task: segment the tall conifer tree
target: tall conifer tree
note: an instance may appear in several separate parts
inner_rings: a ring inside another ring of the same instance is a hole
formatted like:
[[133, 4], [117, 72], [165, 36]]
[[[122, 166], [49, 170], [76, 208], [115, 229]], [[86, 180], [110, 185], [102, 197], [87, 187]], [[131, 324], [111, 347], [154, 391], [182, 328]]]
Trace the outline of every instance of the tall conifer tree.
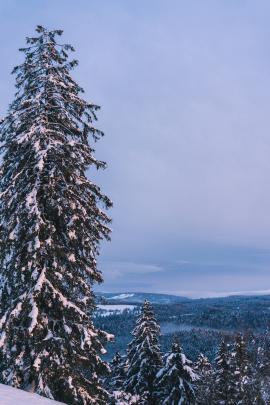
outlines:
[[126, 376], [126, 371], [127, 367], [126, 360], [125, 356], [121, 356], [119, 352], [117, 351], [114, 356], [110, 364], [111, 371], [110, 375], [108, 379], [108, 384], [111, 390], [114, 391], [121, 390]]
[[207, 357], [201, 353], [198, 357], [197, 361], [194, 366], [194, 369], [198, 376], [198, 378], [195, 383], [196, 398], [198, 403], [201, 405], [207, 405], [212, 402], [213, 394], [213, 369], [211, 364]]
[[27, 47], [20, 50], [25, 54], [25, 62], [15, 68], [17, 93], [1, 126], [1, 138], [4, 155], [1, 170], [0, 193], [0, 240], [1, 302], [0, 341], [1, 352], [0, 373], [2, 382], [71, 404], [107, 404], [107, 392], [99, 385], [99, 376], [107, 372], [108, 367], [99, 356], [104, 352], [103, 343], [110, 337], [105, 332], [95, 329], [92, 322], [92, 313], [95, 307], [92, 284], [103, 280], [96, 263], [100, 242], [103, 238], [109, 239], [108, 217], [103, 210], [111, 206], [111, 201], [101, 192], [100, 188], [86, 177], [86, 169], [90, 167], [105, 168], [105, 163], [94, 158], [94, 150], [87, 140], [89, 134], [95, 142], [103, 134], [93, 126], [99, 107], [84, 100], [79, 94], [84, 90], [70, 77], [70, 70], [77, 65], [77, 61], [68, 59], [68, 53], [74, 49], [69, 45], [58, 45], [57, 39], [63, 32], [59, 30], [49, 31], [38, 25], [36, 37], [27, 38]]
[[150, 302], [145, 301], [140, 315], [137, 320], [135, 328], [133, 332], [134, 338], [128, 347], [127, 358], [128, 367], [127, 372], [127, 378], [124, 386], [128, 393], [140, 395], [143, 403], [150, 405], [156, 405], [156, 401], [154, 396], [155, 386], [154, 386], [156, 374], [162, 364], [162, 360], [159, 343], [160, 328], [157, 322]]
[[261, 395], [264, 401], [264, 405], [270, 403], [270, 337], [269, 330], [268, 330], [260, 336], [258, 340], [257, 354], [256, 359], [256, 363], [254, 372], [255, 374], [254, 382], [259, 390], [260, 388]]
[[232, 363], [236, 385], [236, 389], [237, 393], [235, 401], [235, 405], [260, 405], [264, 404], [264, 402], [261, 393], [260, 381], [258, 377], [255, 372], [248, 350], [247, 343], [244, 337], [241, 333], [238, 333], [235, 339], [235, 343], [233, 348], [232, 355], [233, 362]]
[[246, 404], [246, 401], [250, 401], [250, 394], [252, 387], [252, 374], [251, 365], [248, 356], [247, 345], [243, 336], [240, 332], [236, 336], [232, 355], [234, 359], [234, 374], [236, 379], [237, 389], [237, 399], [239, 404]]
[[219, 348], [218, 353], [216, 357], [216, 368], [214, 378], [214, 405], [237, 405], [238, 396], [237, 375], [235, 375], [235, 363], [228, 346], [224, 341], [222, 341]]

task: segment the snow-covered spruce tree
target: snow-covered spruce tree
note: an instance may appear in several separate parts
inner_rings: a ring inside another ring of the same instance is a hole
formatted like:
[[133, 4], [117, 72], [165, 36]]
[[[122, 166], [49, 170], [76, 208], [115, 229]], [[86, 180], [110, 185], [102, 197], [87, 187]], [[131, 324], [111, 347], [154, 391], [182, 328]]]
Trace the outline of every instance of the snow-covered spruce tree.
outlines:
[[255, 368], [251, 361], [251, 357], [248, 349], [246, 340], [242, 334], [238, 333], [236, 336], [235, 341], [231, 355], [231, 364], [235, 382], [236, 391], [235, 404], [238, 405], [260, 405], [264, 404], [261, 394], [260, 384], [256, 375]]
[[203, 405], [207, 405], [212, 403], [213, 391], [213, 369], [211, 364], [208, 358], [205, 355], [201, 354], [198, 357], [197, 361], [194, 365], [194, 369], [198, 377], [194, 385], [196, 394], [196, 399], [198, 404]]
[[217, 354], [216, 359], [216, 366], [214, 378], [214, 397], [213, 404], [218, 405], [236, 405], [237, 403], [238, 394], [237, 377], [235, 373], [234, 361], [231, 355], [228, 345], [223, 341], [222, 341]]
[[121, 356], [119, 352], [116, 352], [111, 362], [110, 361], [110, 366], [111, 372], [109, 378], [109, 384], [108, 384], [111, 390], [115, 391], [116, 390], [121, 390], [126, 376], [126, 366], [127, 368], [126, 362], [126, 358], [125, 356]]
[[242, 334], [240, 332], [236, 335], [234, 347], [232, 352], [232, 356], [234, 360], [234, 373], [236, 381], [237, 387], [237, 392], [238, 396], [237, 400], [239, 404], [243, 404], [250, 400], [250, 393], [252, 390], [252, 374], [251, 365], [248, 356], [247, 345], [245, 340]]
[[162, 358], [160, 350], [159, 342], [160, 328], [156, 320], [151, 304], [147, 301], [145, 301], [140, 315], [137, 320], [135, 329], [133, 331], [134, 338], [128, 347], [127, 356], [128, 366], [126, 379], [124, 387], [127, 392], [138, 395], [143, 398], [142, 403], [156, 405], [154, 394], [155, 388], [154, 384], [156, 375], [162, 364]]
[[266, 332], [259, 337], [258, 342], [257, 355], [255, 372], [256, 372], [254, 380], [256, 386], [260, 388], [260, 391], [265, 404], [270, 404], [270, 334], [268, 329]]
[[242, 375], [245, 375], [249, 373], [250, 365], [248, 358], [247, 346], [246, 342], [242, 333], [238, 333], [236, 336], [235, 340], [234, 349], [234, 355], [237, 367]]
[[181, 404], [186, 405], [195, 404], [195, 394], [193, 386], [198, 377], [192, 367], [192, 362], [186, 357], [178, 343], [173, 343], [172, 346], [171, 352], [165, 355], [165, 365], [157, 374], [157, 390], [158, 394], [157, 399], [157, 403], [161, 405], [177, 405]]
[[212, 371], [212, 366], [209, 360], [205, 355], [201, 353], [198, 357], [198, 358], [195, 364], [194, 365], [194, 369], [196, 370], [197, 374], [202, 376], [206, 376], [211, 374], [213, 370]]
[[70, 75], [70, 70], [77, 65], [77, 61], [68, 61], [68, 52], [74, 49], [69, 45], [58, 45], [56, 41], [62, 30], [49, 31], [38, 25], [36, 38], [27, 38], [28, 46], [20, 50], [26, 55], [23, 65], [15, 67], [17, 94], [1, 127], [1, 139], [4, 152], [0, 183], [0, 242], [1, 300], [0, 345], [1, 349], [0, 370], [1, 382], [71, 404], [106, 404], [108, 393], [99, 385], [99, 376], [107, 372], [108, 367], [99, 356], [104, 352], [103, 343], [111, 336], [93, 327], [92, 314], [95, 307], [92, 284], [103, 280], [96, 263], [102, 238], [109, 239], [108, 217], [102, 209], [111, 206], [110, 200], [102, 194], [99, 187], [87, 179], [85, 172], [88, 167], [104, 168], [106, 163], [96, 160], [88, 141], [88, 134], [95, 141], [103, 134], [93, 126], [99, 106], [87, 102], [79, 96], [82, 90]]

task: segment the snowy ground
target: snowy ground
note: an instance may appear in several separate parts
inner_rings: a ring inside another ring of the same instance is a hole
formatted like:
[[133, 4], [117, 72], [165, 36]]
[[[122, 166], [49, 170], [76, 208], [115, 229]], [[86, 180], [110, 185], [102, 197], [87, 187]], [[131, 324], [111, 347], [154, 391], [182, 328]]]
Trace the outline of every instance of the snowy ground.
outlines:
[[124, 299], [129, 298], [134, 296], [133, 292], [132, 294], [128, 293], [122, 293], [122, 294], [111, 297], [109, 298], [112, 299], [118, 299], [116, 300], [120, 299]]
[[124, 310], [132, 311], [137, 307], [136, 305], [118, 304], [110, 304], [106, 305], [97, 305], [99, 315], [106, 316], [113, 314], [119, 314], [123, 313]]
[[0, 384], [0, 405], [53, 405], [57, 405], [64, 404], [59, 402], [50, 400], [45, 398], [38, 395], [27, 392], [8, 386]]

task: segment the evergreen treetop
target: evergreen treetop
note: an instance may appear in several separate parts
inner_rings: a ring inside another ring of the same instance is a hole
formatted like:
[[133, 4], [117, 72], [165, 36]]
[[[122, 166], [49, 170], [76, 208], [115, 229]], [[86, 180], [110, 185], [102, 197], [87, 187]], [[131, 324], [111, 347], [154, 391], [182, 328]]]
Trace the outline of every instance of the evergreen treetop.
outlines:
[[171, 351], [165, 357], [165, 364], [163, 368], [161, 368], [157, 374], [158, 398], [159, 404], [164, 405], [180, 405], [178, 404], [189, 405], [195, 403], [195, 394], [193, 384], [198, 378], [192, 367], [192, 362], [186, 357], [178, 343], [173, 343]]
[[215, 401], [215, 405], [221, 405], [225, 403], [229, 405], [236, 405], [238, 396], [237, 377], [235, 374], [234, 361], [230, 351], [227, 343], [223, 340], [220, 345], [215, 361], [216, 361], [216, 366], [214, 378]]
[[248, 356], [247, 345], [245, 340], [243, 334], [239, 333], [236, 335], [234, 347], [233, 354], [235, 358], [236, 365], [241, 375], [245, 375], [248, 376], [251, 372], [250, 368], [250, 364]]
[[200, 354], [198, 357], [197, 361], [194, 366], [194, 370], [195, 369], [197, 374], [201, 376], [205, 376], [210, 375], [213, 371], [212, 366], [208, 358], [204, 354], [200, 353]]
[[134, 338], [128, 347], [127, 356], [128, 363], [127, 374], [127, 378], [125, 384], [125, 388], [128, 392], [144, 397], [147, 404], [155, 404], [154, 395], [154, 385], [156, 374], [159, 369], [162, 365], [162, 360], [159, 343], [160, 328], [156, 320], [151, 304], [146, 300], [143, 305], [141, 313], [138, 318], [133, 333]]
[[110, 376], [109, 377], [109, 384], [112, 390], [121, 390], [123, 386], [126, 375], [127, 364], [126, 363], [126, 357], [122, 356], [121, 356], [119, 352], [116, 352], [110, 364], [111, 372]]
[[213, 393], [213, 368], [210, 362], [206, 356], [201, 353], [198, 357], [197, 361], [194, 365], [194, 369], [198, 377], [194, 384], [195, 388], [196, 398], [198, 404], [203, 405], [208, 405], [212, 403]]
[[236, 382], [237, 390], [237, 405], [260, 405], [264, 403], [262, 397], [261, 393], [260, 380], [256, 376], [254, 372], [254, 368], [252, 368], [250, 358], [247, 347], [247, 344], [243, 334], [239, 333], [236, 335], [235, 342], [233, 348], [232, 354], [234, 361], [234, 373]]

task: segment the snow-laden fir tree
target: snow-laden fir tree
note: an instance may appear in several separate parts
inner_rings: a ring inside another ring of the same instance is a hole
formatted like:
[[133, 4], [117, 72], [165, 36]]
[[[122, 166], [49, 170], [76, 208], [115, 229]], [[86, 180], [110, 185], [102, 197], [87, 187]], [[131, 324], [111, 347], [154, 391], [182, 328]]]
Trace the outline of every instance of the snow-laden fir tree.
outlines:
[[86, 169], [90, 167], [105, 168], [105, 163], [94, 158], [94, 151], [87, 140], [90, 134], [94, 142], [103, 134], [93, 126], [99, 107], [81, 98], [82, 88], [70, 77], [70, 71], [78, 62], [68, 60], [68, 52], [74, 49], [69, 45], [59, 45], [56, 40], [63, 32], [58, 30], [49, 31], [38, 25], [36, 37], [27, 38], [27, 47], [20, 50], [25, 54], [25, 61], [15, 68], [17, 93], [1, 126], [1, 138], [4, 154], [1, 170], [0, 193], [0, 239], [1, 301], [0, 342], [1, 351], [0, 374], [2, 382], [71, 404], [107, 404], [107, 392], [99, 385], [99, 376], [107, 372], [108, 366], [99, 357], [105, 350], [102, 344], [110, 337], [105, 332], [95, 329], [92, 322], [92, 314], [95, 306], [92, 284], [103, 280], [96, 263], [100, 242], [103, 238], [109, 239], [108, 217], [103, 210], [111, 205], [110, 200], [101, 192], [100, 188], [86, 177]]
[[246, 404], [247, 401], [250, 401], [250, 393], [252, 390], [252, 374], [250, 362], [248, 356], [247, 345], [243, 336], [241, 333], [238, 333], [235, 339], [234, 348], [233, 346], [232, 354], [234, 370], [235, 380], [236, 378], [237, 392], [237, 403], [242, 404]]
[[256, 372], [256, 369], [252, 363], [250, 353], [249, 353], [246, 340], [242, 334], [238, 333], [236, 337], [232, 353], [233, 360], [234, 373], [236, 381], [237, 393], [237, 405], [264, 405], [265, 403], [262, 397], [261, 390], [261, 385], [259, 377]]
[[171, 351], [165, 355], [164, 367], [159, 370], [156, 381], [157, 385], [157, 403], [161, 405], [188, 405], [195, 404], [195, 399], [194, 384], [198, 377], [192, 367], [192, 362], [186, 357], [178, 343], [173, 343]]
[[216, 364], [214, 379], [214, 399], [213, 404], [218, 405], [236, 405], [238, 396], [237, 376], [235, 374], [234, 360], [231, 354], [228, 344], [222, 341], [219, 348], [218, 353], [215, 360]]
[[194, 365], [194, 369], [195, 369], [198, 375], [206, 376], [211, 374], [213, 370], [212, 371], [212, 366], [207, 356], [203, 355], [205, 354], [200, 353], [196, 362]]
[[248, 357], [247, 345], [243, 335], [242, 333], [238, 333], [236, 336], [235, 341], [233, 353], [233, 357], [235, 357], [235, 360], [237, 367], [242, 375], [246, 375], [249, 373], [250, 367], [250, 363]]
[[257, 351], [256, 368], [256, 373], [255, 384], [260, 388], [261, 394], [265, 404], [270, 404], [270, 333], [268, 329], [259, 339]]
[[135, 329], [133, 331], [134, 338], [128, 347], [127, 356], [128, 365], [126, 379], [124, 386], [127, 392], [138, 395], [143, 399], [142, 403], [156, 405], [155, 397], [154, 393], [155, 389], [155, 380], [156, 374], [162, 365], [162, 358], [160, 350], [159, 342], [160, 328], [155, 317], [151, 304], [147, 301], [145, 301], [140, 315], [137, 320]]
[[116, 352], [111, 362], [110, 363], [110, 367], [111, 371], [109, 376], [106, 382], [109, 390], [111, 394], [111, 398], [110, 405], [138, 405], [142, 403], [141, 398], [137, 395], [133, 395], [124, 391], [123, 390], [124, 384], [126, 377], [126, 373], [128, 365], [126, 356], [122, 356], [119, 352]]
[[197, 361], [194, 365], [194, 370], [197, 374], [198, 378], [195, 383], [196, 401], [201, 405], [208, 405], [212, 403], [213, 393], [213, 369], [211, 364], [209, 360], [206, 356], [201, 353], [198, 357]]
[[110, 363], [110, 367], [111, 371], [108, 380], [110, 389], [114, 391], [117, 390], [121, 390], [123, 386], [126, 375], [127, 364], [126, 357], [121, 355], [119, 352], [116, 352], [111, 362]]

